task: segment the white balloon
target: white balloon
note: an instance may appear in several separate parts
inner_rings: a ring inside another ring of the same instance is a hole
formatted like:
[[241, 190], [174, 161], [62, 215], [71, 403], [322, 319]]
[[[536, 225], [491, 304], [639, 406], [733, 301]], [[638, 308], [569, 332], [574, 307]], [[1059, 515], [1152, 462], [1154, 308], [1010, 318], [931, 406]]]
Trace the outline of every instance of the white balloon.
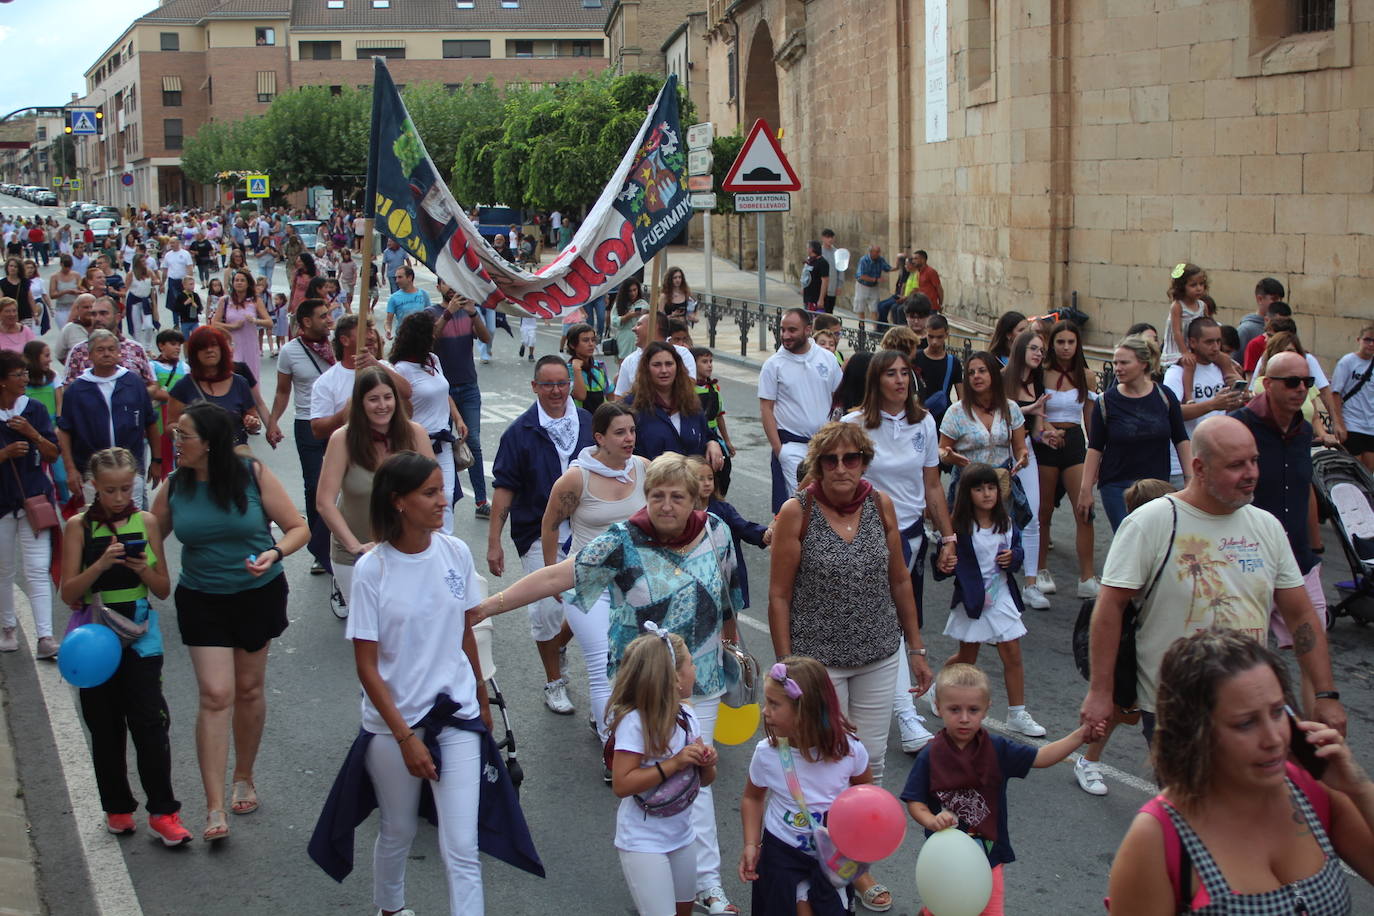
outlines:
[[957, 828], [947, 828], [935, 833], [924, 841], [916, 865], [917, 888], [923, 904], [935, 916], [978, 916], [988, 904], [992, 890], [992, 873], [985, 852], [978, 842]]

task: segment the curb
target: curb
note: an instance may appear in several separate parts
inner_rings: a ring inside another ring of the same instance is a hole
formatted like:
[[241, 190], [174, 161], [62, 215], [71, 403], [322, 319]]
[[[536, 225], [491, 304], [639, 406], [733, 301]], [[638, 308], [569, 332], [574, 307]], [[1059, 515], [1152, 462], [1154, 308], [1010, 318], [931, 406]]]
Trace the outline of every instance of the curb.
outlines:
[[22, 789], [19, 783], [9, 721], [9, 694], [0, 691], [0, 703], [3, 707], [3, 721], [0, 725], [0, 887], [4, 888], [4, 903], [0, 905], [0, 916], [42, 916], [47, 912], [38, 895], [35, 854], [29, 835], [29, 826]]

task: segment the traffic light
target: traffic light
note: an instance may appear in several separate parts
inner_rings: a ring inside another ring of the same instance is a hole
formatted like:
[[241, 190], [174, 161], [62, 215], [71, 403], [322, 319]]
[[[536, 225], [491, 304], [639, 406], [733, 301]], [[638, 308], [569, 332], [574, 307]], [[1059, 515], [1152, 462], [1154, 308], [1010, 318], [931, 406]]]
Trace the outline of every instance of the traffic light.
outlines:
[[104, 131], [104, 116], [103, 109], [96, 109], [95, 114], [97, 130], [97, 134], [103, 135]]
[[73, 133], [73, 129], [69, 121], [68, 123], [64, 125], [64, 133], [69, 135]]

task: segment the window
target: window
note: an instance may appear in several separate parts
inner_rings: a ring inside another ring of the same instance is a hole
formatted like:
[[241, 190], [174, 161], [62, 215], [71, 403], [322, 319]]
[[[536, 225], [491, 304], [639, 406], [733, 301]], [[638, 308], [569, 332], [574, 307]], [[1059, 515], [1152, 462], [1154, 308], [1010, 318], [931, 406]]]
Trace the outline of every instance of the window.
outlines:
[[519, 9], [519, 4], [518, 0], [501, 0], [501, 7], [505, 9]]
[[164, 147], [168, 150], [179, 150], [183, 148], [183, 119], [164, 119]]
[[331, 96], [341, 96], [342, 92], [342, 85], [331, 85], [329, 89]]
[[727, 57], [727, 79], [728, 101], [733, 102], [737, 100], [737, 77], [736, 50], [732, 47], [729, 51]]
[[490, 40], [443, 40], [443, 57], [447, 59], [476, 58], [490, 58]]
[[258, 46], [275, 46], [275, 29], [271, 28], [255, 28], [255, 44]]
[[160, 34], [160, 51], [179, 51], [179, 34], [175, 32], [164, 32]]
[[[593, 42], [590, 40], [573, 40], [571, 43], [573, 57], [588, 57], [592, 56], [592, 50]], [[599, 46], [600, 40], [594, 43]], [[599, 55], [600, 48], [598, 46], [597, 50]]]
[[444, 88], [446, 92], [453, 93], [460, 91], [463, 87], [463, 83], [445, 83]]
[[372, 7], [375, 9], [383, 9], [390, 8], [390, 0], [372, 0]]
[[460, 9], [474, 9], [474, 0], [455, 0], [455, 8]]
[[36, 141], [45, 141], [47, 138], [47, 128], [43, 125], [36, 125]]
[[180, 91], [171, 91], [163, 90], [162, 95], [162, 103], [163, 107], [181, 107], [182, 103], [182, 95]]
[[582, 8], [602, 8], [603, 4], [603, 0], [582, 0]]
[[257, 71], [257, 101], [261, 103], [270, 103], [277, 95], [277, 75], [275, 71]]
[[1335, 0], [1296, 0], [1294, 32], [1303, 33], [1326, 31], [1333, 29], [1335, 25]]
[[994, 46], [996, 5], [992, 0], [969, 0], [967, 7], [967, 19], [964, 25], [964, 49], [959, 55], [958, 71], [963, 83], [963, 106], [968, 107], [994, 102], [997, 97], [995, 74], [995, 62], [996, 50]]
[[213, 88], [212, 77], [207, 77], [205, 85], [207, 96], [207, 103], [213, 105]]
[[327, 9], [345, 9], [345, 4], [344, 0], [327, 0]]
[[391, 60], [406, 59], [406, 51], [404, 47], [396, 48], [366, 48], [360, 47], [356, 49], [356, 56], [358, 60], [368, 60], [375, 56], [379, 56]]
[[520, 41], [507, 41], [507, 57], [527, 58], [533, 57], [533, 41], [528, 40]]
[[334, 60], [341, 59], [341, 41], [300, 41], [299, 46], [299, 60]]

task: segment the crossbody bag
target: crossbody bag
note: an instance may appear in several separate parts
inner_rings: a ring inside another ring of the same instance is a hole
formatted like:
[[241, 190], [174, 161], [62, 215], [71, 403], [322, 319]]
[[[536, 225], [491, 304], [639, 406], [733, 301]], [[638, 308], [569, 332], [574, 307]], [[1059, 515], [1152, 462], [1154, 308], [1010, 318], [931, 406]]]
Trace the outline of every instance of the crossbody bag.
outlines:
[[855, 861], [841, 854], [831, 838], [827, 828], [812, 816], [805, 801], [789, 741], [779, 737], [777, 747], [780, 761], [789, 792], [801, 815], [802, 825], [811, 831], [815, 852], [822, 870], [829, 882], [836, 888], [846, 887], [869, 870], [869, 864]]

